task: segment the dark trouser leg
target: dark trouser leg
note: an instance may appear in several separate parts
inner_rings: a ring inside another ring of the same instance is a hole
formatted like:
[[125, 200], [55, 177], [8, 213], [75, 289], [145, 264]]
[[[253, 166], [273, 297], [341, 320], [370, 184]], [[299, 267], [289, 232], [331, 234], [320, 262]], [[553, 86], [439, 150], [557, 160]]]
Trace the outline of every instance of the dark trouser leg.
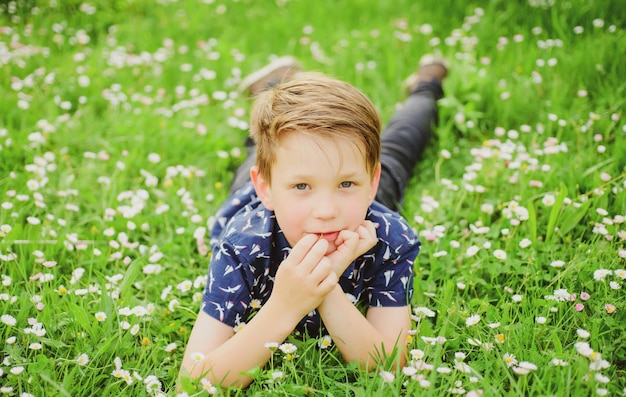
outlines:
[[254, 143], [252, 139], [248, 137], [245, 143], [246, 153], [247, 151], [247, 157], [245, 161], [240, 165], [239, 165], [234, 174], [230, 187], [230, 193], [232, 193], [241, 187], [247, 182], [250, 181], [250, 168], [255, 164], [256, 156], [255, 148]]
[[397, 212], [399, 204], [403, 201], [404, 190], [412, 176], [414, 169], [432, 134], [432, 129], [438, 120], [437, 100], [443, 97], [443, 90], [441, 84], [437, 82], [420, 82], [416, 88], [411, 92], [401, 108], [393, 116], [381, 135], [382, 143], [381, 157], [382, 171], [376, 200], [393, 210]]

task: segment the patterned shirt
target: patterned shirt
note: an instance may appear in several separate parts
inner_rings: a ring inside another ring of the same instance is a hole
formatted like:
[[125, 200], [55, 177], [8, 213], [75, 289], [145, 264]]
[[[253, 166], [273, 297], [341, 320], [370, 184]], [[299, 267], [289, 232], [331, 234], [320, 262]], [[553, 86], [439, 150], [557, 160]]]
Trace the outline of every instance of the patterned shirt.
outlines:
[[[246, 323], [268, 299], [272, 291], [275, 275], [279, 265], [287, 257], [291, 248], [277, 223], [273, 212], [266, 209], [257, 198], [252, 183], [248, 183], [232, 194], [216, 215], [216, 222], [211, 231], [212, 254], [202, 306], [205, 313], [232, 327]], [[400, 215], [375, 201], [368, 209], [366, 219], [372, 221], [377, 227], [378, 242], [374, 247], [351, 263], [338, 280], [345, 293], [355, 305], [381, 307], [410, 305], [413, 289], [413, 265], [420, 248], [420, 242], [415, 233]], [[316, 336], [326, 333], [319, 315], [315, 309], [302, 319], [295, 329], [301, 333]]]

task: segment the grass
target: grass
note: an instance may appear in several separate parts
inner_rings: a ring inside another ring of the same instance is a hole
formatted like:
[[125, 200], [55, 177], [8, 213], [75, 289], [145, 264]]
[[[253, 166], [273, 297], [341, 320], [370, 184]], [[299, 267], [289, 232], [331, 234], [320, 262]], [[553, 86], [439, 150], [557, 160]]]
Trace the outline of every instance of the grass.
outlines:
[[268, 366], [253, 371], [255, 381], [248, 390], [217, 390], [223, 395], [336, 395], [355, 396], [446, 395], [623, 395], [626, 391], [626, 322], [624, 298], [626, 271], [626, 155], [624, 111], [626, 92], [624, 15], [618, 2], [582, 1], [483, 1], [472, 4], [452, 1], [246, 1], [63, 1], [21, 0], [0, 3], [0, 134], [0, 351], [0, 392], [10, 396], [173, 395], [182, 353], [197, 312], [209, 261], [197, 244], [226, 194], [231, 174], [240, 161], [250, 103], [235, 92], [239, 79], [278, 55], [294, 54], [308, 68], [343, 78], [369, 95], [386, 121], [404, 97], [401, 81], [414, 70], [421, 53], [440, 52], [451, 60], [452, 68], [440, 106], [440, 124], [408, 190], [402, 212], [424, 240], [416, 270], [412, 362], [401, 372], [364, 372], [344, 362], [334, 346], [320, 350], [317, 340], [289, 339], [298, 349], [291, 357], [277, 351]]

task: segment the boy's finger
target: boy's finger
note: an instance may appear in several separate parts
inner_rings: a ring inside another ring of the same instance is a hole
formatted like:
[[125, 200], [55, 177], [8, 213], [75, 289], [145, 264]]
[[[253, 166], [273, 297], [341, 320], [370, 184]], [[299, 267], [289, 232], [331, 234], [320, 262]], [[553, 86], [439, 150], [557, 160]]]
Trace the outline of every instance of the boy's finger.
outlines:
[[310, 273], [313, 280], [315, 284], [319, 284], [327, 277], [329, 273], [332, 273], [332, 266], [330, 262], [327, 257], [322, 257], [316, 264]]
[[310, 234], [300, 239], [294, 246], [291, 250], [287, 258], [286, 262], [292, 263], [296, 265], [300, 264], [314, 245], [317, 243], [318, 239], [316, 235]]
[[368, 236], [377, 237], [376, 230], [376, 226], [370, 221], [364, 221], [360, 227], [358, 229], [359, 234], [363, 237], [366, 235], [362, 235], [362, 231], [366, 232], [370, 235]]
[[359, 255], [364, 253], [371, 248], [377, 244], [378, 238], [376, 232], [376, 228], [372, 222], [367, 221], [357, 228], [357, 232], [359, 237]]
[[346, 229], [347, 230], [342, 230], [335, 241], [335, 244], [338, 246], [347, 242], [350, 240], [358, 240], [359, 238], [359, 234]]
[[315, 235], [315, 241], [313, 244], [303, 257], [295, 264], [300, 267], [306, 272], [311, 272], [317, 265], [324, 256], [327, 250], [329, 244], [326, 240], [317, 238]]

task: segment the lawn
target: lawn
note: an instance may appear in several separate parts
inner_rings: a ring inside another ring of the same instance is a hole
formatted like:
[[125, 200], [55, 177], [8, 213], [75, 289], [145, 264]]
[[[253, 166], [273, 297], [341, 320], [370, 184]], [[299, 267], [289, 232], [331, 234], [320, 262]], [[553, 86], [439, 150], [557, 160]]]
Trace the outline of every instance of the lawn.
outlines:
[[[548, 396], [626, 395], [626, 14], [619, 2], [583, 0], [456, 1], [208, 0], [2, 0], [0, 12], [0, 394], [11, 396], [65, 396], [244, 395], [267, 396], [535, 395]], [[245, 391], [187, 384], [188, 391], [176, 390], [177, 376], [186, 342], [200, 305], [209, 263], [208, 234], [218, 207], [226, 197], [232, 172], [244, 159], [250, 100], [236, 91], [241, 78], [278, 56], [293, 55], [308, 69], [324, 72], [356, 85], [372, 99], [386, 122], [406, 96], [402, 84], [424, 53], [439, 53], [451, 61], [440, 106], [440, 123], [410, 185], [401, 211], [424, 243], [417, 260], [409, 364], [392, 372], [390, 359], [368, 373], [344, 362], [332, 342], [289, 337], [296, 353], [277, 351], [268, 365], [251, 371], [256, 381]]]

